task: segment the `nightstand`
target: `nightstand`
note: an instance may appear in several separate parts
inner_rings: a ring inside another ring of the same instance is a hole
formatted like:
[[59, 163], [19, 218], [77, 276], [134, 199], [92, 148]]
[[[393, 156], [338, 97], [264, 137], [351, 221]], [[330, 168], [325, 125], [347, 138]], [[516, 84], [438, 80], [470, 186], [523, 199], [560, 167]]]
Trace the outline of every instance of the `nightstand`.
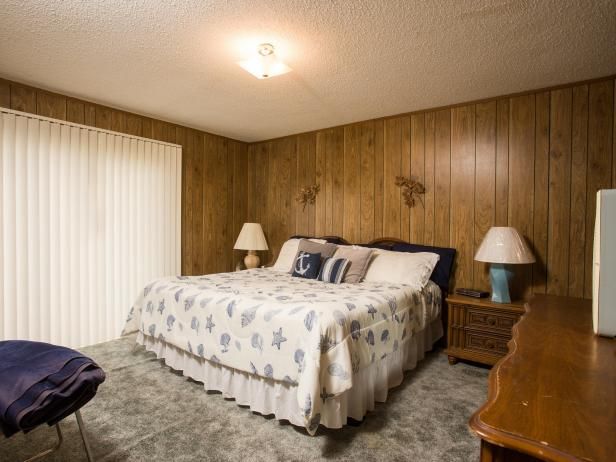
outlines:
[[508, 352], [507, 344], [512, 336], [512, 327], [525, 312], [524, 303], [518, 302], [507, 304], [494, 303], [487, 299], [480, 299], [458, 295], [451, 295], [446, 299], [448, 306], [448, 343], [446, 351], [450, 364], [456, 364], [459, 359], [473, 361], [489, 365], [493, 365]]

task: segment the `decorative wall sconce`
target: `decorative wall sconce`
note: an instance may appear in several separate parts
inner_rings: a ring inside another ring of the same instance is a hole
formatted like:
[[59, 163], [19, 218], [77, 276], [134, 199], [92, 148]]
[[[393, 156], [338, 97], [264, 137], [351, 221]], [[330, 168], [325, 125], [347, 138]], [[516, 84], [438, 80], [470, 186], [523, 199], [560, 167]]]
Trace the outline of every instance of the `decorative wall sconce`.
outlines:
[[296, 202], [303, 204], [303, 212], [307, 204], [311, 204], [311, 205], [315, 204], [316, 197], [320, 190], [320, 184], [314, 184], [314, 185], [301, 188], [299, 192], [295, 198]]
[[410, 208], [414, 207], [417, 199], [424, 205], [421, 195], [425, 193], [425, 187], [420, 182], [413, 180], [410, 177], [398, 176], [397, 175], [395, 184], [402, 189], [402, 195], [404, 199], [405, 204]]

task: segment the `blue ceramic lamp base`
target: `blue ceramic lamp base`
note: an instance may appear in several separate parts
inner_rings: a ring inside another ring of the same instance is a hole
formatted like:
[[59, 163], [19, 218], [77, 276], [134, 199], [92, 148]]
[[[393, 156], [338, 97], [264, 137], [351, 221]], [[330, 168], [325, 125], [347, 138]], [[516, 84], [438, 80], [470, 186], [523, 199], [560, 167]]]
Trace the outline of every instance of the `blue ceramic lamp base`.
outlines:
[[496, 303], [511, 303], [508, 280], [509, 281], [513, 275], [512, 271], [508, 270], [504, 264], [491, 263], [490, 268], [490, 277], [492, 288], [492, 301]]

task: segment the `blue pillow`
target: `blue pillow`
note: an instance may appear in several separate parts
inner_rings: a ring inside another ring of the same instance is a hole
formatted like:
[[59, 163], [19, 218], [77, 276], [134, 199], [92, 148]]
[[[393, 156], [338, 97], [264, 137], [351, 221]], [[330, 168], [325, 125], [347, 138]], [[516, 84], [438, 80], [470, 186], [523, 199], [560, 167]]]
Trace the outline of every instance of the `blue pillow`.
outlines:
[[398, 243], [393, 246], [392, 250], [394, 251], [414, 253], [421, 252], [429, 252], [438, 254], [440, 258], [430, 277], [430, 279], [440, 287], [442, 291], [449, 293], [449, 284], [451, 272], [453, 266], [456, 250], [452, 248], [445, 248], [414, 244]]
[[346, 272], [350, 266], [350, 262], [349, 259], [328, 257], [322, 262], [318, 277], [318, 281], [340, 284]]
[[294, 263], [292, 275], [294, 277], [298, 277], [310, 279], [316, 279], [319, 273], [319, 270], [321, 266], [321, 253], [309, 253], [301, 250], [298, 254]]

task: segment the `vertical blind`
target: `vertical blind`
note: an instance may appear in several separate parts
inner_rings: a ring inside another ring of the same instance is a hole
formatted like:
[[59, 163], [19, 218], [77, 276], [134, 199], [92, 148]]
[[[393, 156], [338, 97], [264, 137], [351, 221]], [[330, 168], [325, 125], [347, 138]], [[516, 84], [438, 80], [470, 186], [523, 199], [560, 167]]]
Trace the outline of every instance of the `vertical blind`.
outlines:
[[0, 338], [36, 340], [77, 347], [108, 340], [119, 336], [128, 312], [138, 293], [148, 281], [161, 276], [180, 274], [180, 240], [181, 146], [173, 145], [4, 109], [0, 110]]

